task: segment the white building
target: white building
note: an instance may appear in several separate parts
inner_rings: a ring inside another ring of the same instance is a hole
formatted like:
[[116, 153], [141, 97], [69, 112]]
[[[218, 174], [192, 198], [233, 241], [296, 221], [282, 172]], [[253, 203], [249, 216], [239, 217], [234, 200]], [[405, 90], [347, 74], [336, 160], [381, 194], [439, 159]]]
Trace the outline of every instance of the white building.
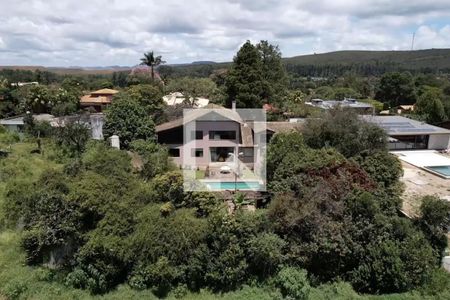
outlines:
[[450, 148], [450, 130], [400, 116], [360, 116], [365, 120], [375, 124], [384, 129], [389, 136], [389, 150], [405, 150], [426, 149], [441, 150]]

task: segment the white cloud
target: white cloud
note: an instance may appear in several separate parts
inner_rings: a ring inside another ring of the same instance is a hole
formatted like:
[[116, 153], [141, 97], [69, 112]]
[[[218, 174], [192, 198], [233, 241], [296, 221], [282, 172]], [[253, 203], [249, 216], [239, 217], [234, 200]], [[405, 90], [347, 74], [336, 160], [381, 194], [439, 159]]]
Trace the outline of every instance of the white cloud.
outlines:
[[412, 32], [416, 31], [416, 48], [450, 47], [450, 1], [446, 0], [369, 0], [364, 2], [356, 0], [212, 0], [208, 1], [196, 0], [187, 1], [169, 0], [162, 1], [150, 0], [98, 0], [94, 1], [80, 0], [34, 0], [20, 1], [0, 0], [0, 64], [83, 65], [135, 65], [144, 51], [154, 50], [170, 63], [188, 62], [194, 60], [230, 61], [240, 45], [246, 40], [256, 41], [264, 39], [278, 43], [285, 56], [346, 49], [409, 49]]

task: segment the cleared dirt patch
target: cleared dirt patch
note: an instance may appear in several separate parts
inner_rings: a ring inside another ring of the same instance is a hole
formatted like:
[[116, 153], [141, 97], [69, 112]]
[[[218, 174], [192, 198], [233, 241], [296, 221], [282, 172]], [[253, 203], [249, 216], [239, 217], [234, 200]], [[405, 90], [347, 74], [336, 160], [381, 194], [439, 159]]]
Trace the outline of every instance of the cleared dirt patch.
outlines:
[[438, 176], [423, 170], [408, 163], [401, 161], [404, 171], [404, 176], [400, 179], [405, 185], [405, 190], [403, 194], [403, 210], [410, 215], [413, 216], [417, 215], [418, 209], [421, 203], [420, 198], [426, 195], [435, 195], [443, 199], [450, 201], [450, 179], [444, 179]]

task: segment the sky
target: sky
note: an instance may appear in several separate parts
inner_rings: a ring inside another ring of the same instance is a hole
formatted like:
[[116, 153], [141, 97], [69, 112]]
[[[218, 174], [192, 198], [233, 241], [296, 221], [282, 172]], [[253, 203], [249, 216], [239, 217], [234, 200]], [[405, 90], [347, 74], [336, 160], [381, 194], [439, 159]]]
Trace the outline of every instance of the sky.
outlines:
[[231, 61], [240, 46], [247, 40], [254, 42], [265, 40], [278, 45], [284, 57], [341, 50], [411, 50], [412, 35], [415, 31], [414, 49], [441, 48], [450, 48], [450, 0], [203, 0], [0, 0], [0, 65], [86, 66], [137, 65], [144, 52], [152, 50], [169, 63], [188, 63], [194, 61]]

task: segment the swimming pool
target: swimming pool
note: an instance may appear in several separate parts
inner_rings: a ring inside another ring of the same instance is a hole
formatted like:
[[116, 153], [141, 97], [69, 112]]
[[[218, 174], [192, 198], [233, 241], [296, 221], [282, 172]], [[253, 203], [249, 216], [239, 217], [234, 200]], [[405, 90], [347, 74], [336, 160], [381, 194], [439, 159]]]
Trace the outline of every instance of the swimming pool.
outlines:
[[445, 178], [450, 178], [450, 165], [447, 165], [443, 166], [425, 166], [424, 168], [438, 174], [439, 175]]
[[209, 190], [217, 191], [222, 190], [251, 190], [255, 191], [259, 190], [263, 190], [264, 186], [258, 182], [252, 182], [248, 181], [244, 182], [236, 182], [236, 186], [234, 182], [213, 182], [203, 181], [203, 183], [207, 186]]

